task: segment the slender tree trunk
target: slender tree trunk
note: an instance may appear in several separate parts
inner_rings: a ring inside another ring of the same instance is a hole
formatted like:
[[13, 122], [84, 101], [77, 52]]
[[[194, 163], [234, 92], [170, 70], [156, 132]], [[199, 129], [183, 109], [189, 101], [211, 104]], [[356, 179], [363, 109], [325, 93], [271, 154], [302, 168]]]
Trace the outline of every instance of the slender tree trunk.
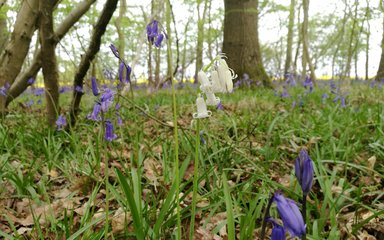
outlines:
[[339, 41], [336, 46], [336, 48], [333, 54], [332, 59], [332, 79], [334, 79], [335, 75], [335, 71], [336, 59], [338, 55], [339, 49], [340, 51], [341, 44], [343, 40], [345, 30], [345, 26], [347, 22], [348, 18], [348, 14], [347, 9], [348, 5], [345, 3], [344, 13], [344, 17], [343, 17], [341, 30], [339, 31], [338, 36]]
[[[172, 53], [172, 44], [167, 44], [167, 75], [165, 80], [167, 81], [168, 80], [173, 81], [172, 77], [173, 75], [173, 70], [172, 72], [173, 65], [172, 67], [173, 62]], [[171, 9], [171, 5], [169, 1], [167, 1], [166, 4], [166, 13], [165, 11], [166, 19], [166, 29], [168, 37], [167, 41], [171, 42], [173, 41], [172, 37], [171, 26], [171, 13], [172, 15]]]
[[59, 101], [58, 78], [58, 73], [55, 52], [55, 44], [53, 28], [53, 19], [52, 15], [54, 6], [50, 0], [40, 0], [39, 3], [40, 16], [39, 35], [41, 46], [42, 58], [42, 68], [44, 79], [45, 92], [47, 115], [47, 119], [49, 126], [54, 127], [58, 115], [59, 109]]
[[181, 81], [184, 81], [186, 66], [186, 62], [187, 44], [187, 34], [189, 27], [189, 25], [191, 21], [191, 19], [189, 19], [186, 24], [184, 28], [184, 32], [183, 37], [184, 35], [183, 48], [182, 57], [182, 61], [181, 66], [182, 64], [181, 75]]
[[[368, 80], [369, 78], [368, 74], [369, 68], [369, 58], [370, 40], [370, 27], [369, 18], [367, 18], [367, 24], [366, 39], [367, 37], [366, 44], [366, 49], [365, 54], [366, 52], [365, 71], [365, 80]], [[366, 14], [369, 14], [369, 1], [367, 0], [367, 3]]]
[[[27, 81], [31, 77], [35, 78], [37, 74], [41, 67], [42, 62], [41, 57], [41, 52], [39, 49], [34, 56], [31, 64], [23, 73], [19, 74], [14, 83], [9, 90], [9, 92], [6, 101], [6, 106], [12, 101], [16, 98], [27, 89], [28, 85]], [[61, 40], [75, 23], [88, 11], [90, 7], [96, 0], [84, 0], [75, 7], [61, 23], [57, 28], [55, 32], [55, 37], [53, 38], [56, 44]]]
[[309, 4], [309, 0], [303, 0], [303, 10], [304, 16], [302, 28], [303, 49], [303, 64], [302, 62], [303, 68], [303, 78], [305, 77], [306, 71], [306, 70], [307, 63], [310, 69], [310, 76], [313, 82], [314, 81], [316, 80], [315, 71], [314, 67], [311, 60], [309, 52], [308, 30], [308, 18]]
[[376, 81], [380, 81], [384, 79], [384, 16], [383, 19], [383, 32], [381, 46], [382, 51], [380, 61], [379, 66], [375, 79]]
[[295, 0], [291, 0], [290, 10], [289, 17], [288, 29], [287, 42], [286, 57], [285, 62], [284, 71], [285, 79], [288, 72], [289, 73], [291, 69], [292, 58], [292, 54], [293, 36], [294, 21], [295, 15]]
[[358, 5], [358, 1], [355, 1], [355, 6], [353, 22], [352, 29], [351, 28], [349, 43], [348, 48], [346, 65], [345, 70], [343, 76], [350, 78], [351, 72], [351, 66], [353, 54], [353, 40], [355, 36], [355, 32], [357, 21], [357, 15]]
[[[80, 63], [76, 74], [74, 80], [74, 89], [77, 86], [83, 87], [84, 78], [90, 66], [90, 64], [96, 55], [100, 48], [101, 38], [104, 34], [107, 26], [113, 14], [116, 9], [118, 0], [107, 0], [102, 11], [98, 20], [94, 28], [91, 38], [90, 43], [86, 52], [83, 56]], [[80, 110], [80, 105], [82, 94], [74, 91], [72, 100], [71, 105], [71, 112], [70, 110], [71, 118], [71, 124], [75, 125], [77, 116]]]
[[[126, 10], [126, 0], [120, 0], [119, 13], [119, 15], [115, 22], [115, 26], [117, 31], [118, 37], [118, 49], [121, 59], [125, 59], [125, 35], [122, 26], [122, 21], [125, 16]], [[125, 71], [123, 71], [123, 78], [125, 78]]]
[[261, 53], [258, 34], [258, 0], [224, 0], [225, 9], [224, 26], [224, 33], [223, 52], [227, 55], [228, 65], [240, 76], [246, 73], [255, 81], [260, 80], [264, 86], [271, 87], [271, 81], [264, 68], [262, 61]]
[[[14, 81], [17, 75], [20, 71], [26, 56], [28, 52], [31, 40], [33, 34], [36, 29], [38, 14], [38, 8], [39, 0], [24, 0], [22, 4], [21, 8], [18, 13], [12, 34], [10, 40], [6, 46], [4, 51], [0, 58], [0, 87], [4, 86], [7, 83], [11, 85]], [[5, 113], [6, 101], [6, 97], [0, 95], [0, 115]]]
[[[295, 55], [293, 63], [293, 71], [296, 75], [297, 71], [297, 63], [299, 56], [302, 40], [302, 34], [300, 33], [299, 32], [298, 36], [296, 48]], [[301, 23], [300, 14], [301, 16], [301, 5], [302, 5], [301, 3], [298, 7], [297, 22], [298, 29], [300, 29]]]
[[198, 72], [202, 69], [203, 63], [203, 52], [204, 32], [204, 28], [206, 12], [208, 7], [208, 1], [206, 0], [204, 1], [204, 5], [203, 12], [201, 15], [200, 8], [200, 4], [203, 2], [200, 0], [197, 3], [198, 20], [197, 24], [198, 30], [197, 35], [196, 54], [195, 76], [195, 84], [197, 81], [197, 76]]

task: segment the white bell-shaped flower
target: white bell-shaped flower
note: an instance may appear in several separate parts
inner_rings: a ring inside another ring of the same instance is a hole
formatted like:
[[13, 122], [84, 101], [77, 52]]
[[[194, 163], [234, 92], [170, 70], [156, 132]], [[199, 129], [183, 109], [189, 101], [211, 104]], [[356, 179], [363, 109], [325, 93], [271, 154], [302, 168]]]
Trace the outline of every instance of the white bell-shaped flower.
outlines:
[[228, 92], [232, 92], [233, 90], [233, 83], [232, 79], [236, 78], [236, 74], [234, 74], [233, 70], [229, 68], [225, 60], [223, 59], [219, 59], [218, 61], [218, 65], [217, 69], [220, 81], [222, 86], [225, 86], [225, 91]]
[[198, 80], [201, 85], [200, 88], [201, 91], [205, 93], [213, 91], [211, 89], [212, 86], [205, 72], [201, 70], [198, 73]]
[[207, 98], [206, 103], [209, 106], [217, 106], [220, 102], [220, 98], [216, 97], [214, 93], [212, 92], [208, 93], [206, 93]]
[[197, 113], [195, 113], [193, 114], [193, 118], [206, 118], [211, 116], [212, 112], [207, 110], [207, 106], [205, 101], [203, 97], [199, 96], [196, 100], [197, 109]]
[[225, 86], [220, 80], [218, 72], [215, 70], [211, 72], [212, 87], [212, 91], [215, 93], [221, 93], [226, 92], [226, 90]]

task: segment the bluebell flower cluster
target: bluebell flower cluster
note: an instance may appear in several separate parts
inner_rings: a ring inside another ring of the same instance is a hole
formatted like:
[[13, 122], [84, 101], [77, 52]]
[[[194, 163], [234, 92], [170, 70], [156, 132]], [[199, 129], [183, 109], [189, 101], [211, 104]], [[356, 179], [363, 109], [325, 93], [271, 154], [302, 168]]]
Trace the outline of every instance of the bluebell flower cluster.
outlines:
[[10, 84], [7, 82], [6, 81], [5, 85], [0, 88], [0, 95], [6, 97], [9, 89], [10, 88]]
[[[110, 46], [110, 48], [115, 57], [119, 59], [120, 60], [119, 69], [119, 79], [121, 84], [126, 84], [131, 83], [131, 79], [130, 77], [132, 69], [131, 68], [121, 57], [118, 50], [117, 49], [112, 43]], [[123, 78], [123, 74], [125, 68], [126, 74], [124, 80]]]
[[147, 36], [148, 41], [153, 45], [154, 45], [159, 48], [160, 48], [162, 43], [164, 39], [168, 39], [168, 36], [163, 28], [159, 23], [157, 20], [153, 20], [146, 26]]
[[64, 115], [59, 115], [58, 119], [56, 121], [56, 125], [58, 130], [62, 130], [67, 124], [66, 119]]

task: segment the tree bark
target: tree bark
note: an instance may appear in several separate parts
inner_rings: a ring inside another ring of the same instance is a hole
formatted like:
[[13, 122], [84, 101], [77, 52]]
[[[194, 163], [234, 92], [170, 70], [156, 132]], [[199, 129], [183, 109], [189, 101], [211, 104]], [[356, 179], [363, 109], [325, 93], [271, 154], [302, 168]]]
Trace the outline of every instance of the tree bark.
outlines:
[[351, 68], [353, 53], [353, 40], [355, 36], [356, 33], [355, 32], [357, 21], [357, 15], [358, 5], [358, 1], [355, 1], [355, 6], [354, 15], [351, 32], [350, 31], [350, 36], [348, 48], [346, 65], [345, 70], [343, 74], [344, 77], [351, 78]]
[[49, 0], [40, 0], [39, 3], [40, 16], [39, 33], [41, 48], [42, 69], [44, 78], [45, 93], [46, 103], [47, 117], [47, 121], [49, 126], [54, 127], [58, 114], [59, 100], [58, 79], [58, 75], [56, 59], [55, 52], [55, 44], [53, 28], [53, 19], [52, 15], [53, 11], [53, 3]]
[[[42, 64], [41, 57], [41, 50], [38, 50], [35, 55], [30, 66], [26, 69], [23, 73], [19, 74], [14, 83], [9, 90], [9, 92], [6, 101], [6, 106], [17, 97], [26, 90], [28, 86], [29, 86], [27, 82], [30, 77], [35, 77], [40, 69]], [[55, 46], [61, 40], [75, 23], [88, 11], [90, 7], [96, 0], [84, 0], [75, 7], [64, 20], [57, 28], [55, 32], [55, 38], [54, 36]]]
[[295, 13], [295, 0], [291, 0], [288, 28], [287, 43], [286, 56], [284, 70], [284, 75], [286, 79], [287, 77], [287, 73], [291, 72], [292, 54], [293, 36], [293, 32]]
[[[20, 72], [22, 65], [28, 52], [32, 36], [36, 28], [38, 16], [38, 8], [39, 0], [25, 0], [23, 2], [16, 19], [13, 32], [12, 32], [10, 40], [6, 46], [4, 51], [0, 58], [0, 87], [4, 86], [7, 83], [11, 85], [19, 72]], [[6, 97], [0, 95], [0, 114], [5, 113], [6, 101]]]
[[258, 0], [224, 0], [225, 11], [224, 24], [224, 33], [223, 52], [227, 55], [228, 64], [240, 77], [245, 73], [249, 75], [254, 81], [261, 80], [264, 86], [271, 87], [271, 81], [264, 68], [261, 55], [258, 33]]
[[201, 15], [200, 8], [201, 0], [198, 0], [197, 3], [198, 20], [197, 25], [198, 29], [197, 34], [196, 55], [195, 74], [195, 83], [197, 83], [197, 78], [198, 72], [202, 69], [203, 65], [203, 53], [204, 33], [204, 28], [206, 12], [208, 7], [208, 2], [209, 1], [205, 0], [204, 3], [203, 13]]
[[380, 80], [384, 79], [384, 17], [383, 19], [383, 32], [381, 46], [382, 51], [380, 61], [379, 66], [375, 79], [377, 81], [382, 81]]
[[310, 76], [312, 80], [313, 81], [317, 80], [316, 79], [314, 67], [311, 60], [309, 52], [308, 30], [308, 22], [309, 0], [303, 0], [303, 12], [304, 16], [302, 30], [303, 50], [303, 60], [302, 58], [303, 64], [302, 62], [303, 68], [303, 74], [302, 78], [305, 78], [306, 72], [306, 67], [308, 63], [308, 65], [310, 69]]
[[[77, 86], [83, 87], [83, 81], [92, 61], [99, 50], [100, 49], [101, 39], [106, 30], [106, 28], [113, 14], [116, 9], [118, 0], [107, 0], [102, 11], [100, 16], [94, 28], [88, 48], [85, 54], [82, 58], [77, 71], [75, 75], [74, 82], [74, 89]], [[78, 115], [80, 110], [80, 105], [82, 94], [74, 90], [71, 106], [70, 117], [71, 125], [74, 126]]]
[[0, 2], [0, 54], [2, 54], [5, 47], [6, 42], [7, 44], [9, 34], [7, 26], [7, 8], [3, 9], [1, 7], [5, 4], [5, 0], [4, 2]]

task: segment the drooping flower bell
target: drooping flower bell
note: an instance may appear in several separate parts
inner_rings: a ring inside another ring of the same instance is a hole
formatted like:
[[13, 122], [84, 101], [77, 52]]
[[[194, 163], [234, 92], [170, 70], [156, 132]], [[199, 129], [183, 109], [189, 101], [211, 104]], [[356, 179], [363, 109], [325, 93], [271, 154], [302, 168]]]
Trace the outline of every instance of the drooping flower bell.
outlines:
[[236, 74], [234, 74], [233, 70], [229, 68], [226, 62], [223, 58], [222, 58], [218, 60], [218, 65], [217, 69], [219, 77], [221, 84], [221, 86], [225, 86], [225, 91], [229, 93], [233, 91], [233, 79], [236, 78]]
[[99, 95], [99, 91], [97, 85], [96, 78], [94, 77], [91, 78], [91, 83], [92, 91], [94, 96], [98, 96]]
[[268, 218], [267, 221], [272, 223], [273, 225], [272, 233], [271, 236], [271, 240], [285, 240], [285, 232], [284, 228], [280, 225], [272, 218]]
[[288, 198], [285, 198], [280, 192], [276, 192], [274, 195], [273, 199], [276, 203], [279, 214], [283, 222], [284, 228], [290, 233], [292, 237], [300, 237], [305, 234], [306, 230], [305, 231], [306, 228], [302, 215], [295, 201], [292, 200]]
[[196, 100], [197, 111], [198, 112], [193, 114], [193, 118], [206, 118], [211, 116], [212, 112], [207, 110], [207, 106], [203, 97], [201, 96], [199, 96]]
[[220, 98], [215, 96], [216, 95], [212, 92], [207, 92], [206, 94], [207, 98], [206, 102], [207, 106], [217, 106], [220, 102]]
[[157, 20], [153, 20], [146, 26], [147, 36], [149, 42], [153, 45], [154, 44], [157, 48], [161, 47], [161, 44], [164, 39], [165, 36], [166, 40], [168, 37], [166, 33]]
[[211, 86], [212, 86], [205, 72], [201, 70], [198, 73], [198, 80], [201, 86], [200, 85], [200, 90], [205, 93], [210, 92], [212, 92]]
[[296, 158], [295, 165], [295, 174], [297, 179], [301, 186], [303, 192], [306, 197], [310, 191], [312, 186], [314, 174], [313, 165], [312, 161], [307, 152], [305, 149], [302, 149], [299, 154], [300, 155]]
[[98, 117], [101, 107], [100, 103], [96, 102], [93, 108], [93, 109], [92, 113], [88, 114], [87, 117], [89, 119], [94, 121], [98, 121], [102, 119], [101, 118], [99, 115]]
[[219, 75], [217, 71], [215, 70], [211, 72], [212, 87], [212, 91], [215, 93], [221, 93], [226, 92], [226, 89], [225, 84], [220, 81]]
[[105, 121], [105, 140], [109, 141], [110, 142], [117, 138], [117, 136], [118, 135], [114, 134], [113, 129], [113, 125], [110, 121], [106, 120], [108, 121]]

